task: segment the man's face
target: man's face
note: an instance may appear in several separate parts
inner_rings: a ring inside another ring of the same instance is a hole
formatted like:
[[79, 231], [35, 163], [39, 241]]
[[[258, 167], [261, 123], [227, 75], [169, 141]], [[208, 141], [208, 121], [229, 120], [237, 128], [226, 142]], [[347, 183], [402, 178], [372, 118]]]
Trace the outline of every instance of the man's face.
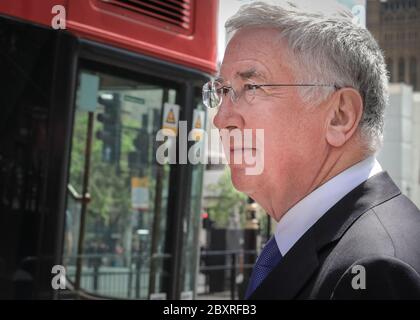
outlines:
[[[255, 138], [255, 129], [264, 129], [264, 140], [263, 149], [255, 152], [264, 152], [264, 171], [259, 175], [245, 175], [245, 164], [231, 164], [232, 182], [237, 189], [246, 193], [260, 203], [267, 212], [285, 211], [301, 198], [309, 189], [321, 164], [327, 147], [324, 131], [325, 123], [324, 119], [325, 115], [321, 106], [314, 107], [305, 105], [299, 95], [296, 87], [267, 87], [257, 92], [250, 103], [243, 97], [233, 104], [229, 97], [223, 97], [223, 101], [214, 120], [215, 125], [220, 129], [238, 130], [253, 129]], [[294, 84], [298, 83], [286, 50], [286, 44], [280, 38], [277, 30], [270, 28], [241, 29], [229, 42], [219, 75], [238, 91], [247, 83], [264, 84]]]

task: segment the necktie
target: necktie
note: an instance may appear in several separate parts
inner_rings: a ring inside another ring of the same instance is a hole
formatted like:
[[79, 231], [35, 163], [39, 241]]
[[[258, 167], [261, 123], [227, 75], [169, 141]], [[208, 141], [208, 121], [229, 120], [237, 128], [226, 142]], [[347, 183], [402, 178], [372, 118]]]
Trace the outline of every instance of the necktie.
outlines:
[[282, 257], [274, 237], [271, 238], [264, 247], [253, 269], [249, 282], [245, 297], [247, 299], [262, 282], [265, 278], [277, 264], [278, 264]]

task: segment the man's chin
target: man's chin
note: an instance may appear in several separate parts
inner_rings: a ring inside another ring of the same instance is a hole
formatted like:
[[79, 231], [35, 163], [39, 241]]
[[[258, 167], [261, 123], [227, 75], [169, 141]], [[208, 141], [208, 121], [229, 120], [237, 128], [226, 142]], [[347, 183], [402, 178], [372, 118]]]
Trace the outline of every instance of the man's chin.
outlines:
[[255, 183], [255, 176], [250, 175], [246, 175], [246, 172], [245, 167], [230, 166], [231, 174], [231, 178], [233, 186], [239, 191], [247, 194], [253, 191], [253, 186]]

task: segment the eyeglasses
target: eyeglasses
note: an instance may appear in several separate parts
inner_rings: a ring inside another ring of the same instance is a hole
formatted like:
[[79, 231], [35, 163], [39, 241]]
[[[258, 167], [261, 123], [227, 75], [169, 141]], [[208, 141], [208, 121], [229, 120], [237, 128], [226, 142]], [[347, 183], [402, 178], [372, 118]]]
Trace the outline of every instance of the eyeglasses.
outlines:
[[246, 102], [251, 103], [255, 98], [255, 97], [268, 95], [268, 93], [261, 88], [268, 87], [332, 87], [336, 90], [341, 89], [337, 85], [323, 84], [257, 84], [247, 83], [242, 86], [241, 90], [236, 90], [230, 85], [226, 85], [219, 81], [214, 80], [208, 82], [203, 86], [202, 91], [202, 96], [204, 105], [209, 108], [218, 108], [222, 104], [224, 96], [230, 95], [231, 101], [234, 103], [238, 102], [241, 97], [244, 97]]

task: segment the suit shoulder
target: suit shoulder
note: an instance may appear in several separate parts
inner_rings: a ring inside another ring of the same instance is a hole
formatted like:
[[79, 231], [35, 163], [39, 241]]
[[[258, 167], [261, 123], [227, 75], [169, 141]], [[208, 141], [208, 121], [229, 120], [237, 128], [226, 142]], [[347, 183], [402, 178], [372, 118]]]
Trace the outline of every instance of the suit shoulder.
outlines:
[[344, 272], [336, 284], [330, 297], [332, 299], [420, 299], [420, 275], [412, 266], [394, 257], [377, 255], [368, 257], [358, 260]]
[[[332, 249], [326, 250], [316, 282], [315, 287], [320, 289], [324, 298], [329, 298], [332, 291], [339, 281], [340, 278], [353, 266], [358, 262], [373, 259], [372, 257], [388, 257], [395, 259], [408, 266], [420, 274], [420, 213], [416, 206], [406, 197], [402, 195], [399, 195], [372, 208], [367, 211], [356, 220], [345, 232]], [[378, 263], [374, 263], [373, 269], [380, 267], [384, 264]]]
[[384, 230], [388, 236], [389, 241], [391, 241], [393, 248], [393, 256], [404, 261], [413, 266], [416, 270], [420, 271], [420, 211], [405, 195], [400, 195], [380, 205], [375, 207], [371, 210], [378, 220]]
[[336, 249], [345, 251], [355, 260], [374, 255], [386, 255], [393, 256], [406, 262], [412, 265], [418, 270], [420, 270], [420, 212], [416, 206], [404, 195], [399, 195], [374, 207], [363, 214], [344, 234], [338, 243]]

